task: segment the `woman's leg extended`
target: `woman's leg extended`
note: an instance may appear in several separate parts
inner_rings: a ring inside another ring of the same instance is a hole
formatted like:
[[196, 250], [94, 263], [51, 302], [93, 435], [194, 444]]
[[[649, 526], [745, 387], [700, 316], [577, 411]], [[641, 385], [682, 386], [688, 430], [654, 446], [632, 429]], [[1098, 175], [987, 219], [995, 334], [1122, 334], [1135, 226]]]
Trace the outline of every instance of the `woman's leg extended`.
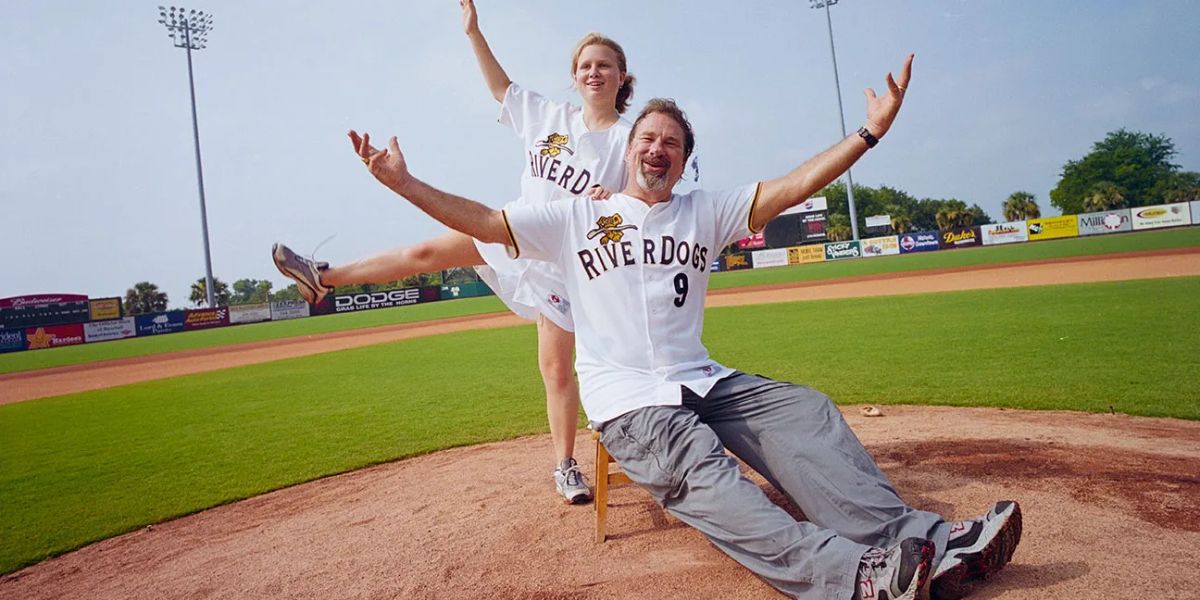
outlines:
[[374, 283], [382, 284], [421, 273], [440, 271], [446, 269], [484, 264], [472, 238], [462, 233], [451, 231], [430, 240], [410, 246], [402, 246], [321, 271], [320, 284], [331, 287], [342, 285]]
[[560, 493], [570, 501], [581, 501], [591, 497], [581, 474], [565, 472], [571, 467], [578, 421], [579, 391], [573, 368], [574, 334], [565, 330], [543, 316], [538, 317], [538, 360], [546, 394], [547, 414], [558, 471], [556, 475], [556, 482]]

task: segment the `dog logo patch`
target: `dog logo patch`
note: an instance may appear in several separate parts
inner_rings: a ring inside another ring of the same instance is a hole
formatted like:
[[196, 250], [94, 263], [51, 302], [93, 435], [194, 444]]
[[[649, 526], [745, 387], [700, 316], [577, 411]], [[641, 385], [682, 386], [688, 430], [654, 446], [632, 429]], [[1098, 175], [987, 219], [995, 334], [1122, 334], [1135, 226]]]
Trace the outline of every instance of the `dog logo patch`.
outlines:
[[557, 157], [560, 153], [564, 151], [573, 156], [573, 151], [566, 146], [570, 138], [566, 134], [551, 133], [546, 139], [538, 142], [536, 146], [542, 149], [540, 151], [541, 156]]
[[622, 240], [624, 230], [637, 229], [637, 225], [624, 225], [622, 216], [618, 213], [611, 216], [602, 216], [598, 218], [596, 222], [597, 228], [588, 232], [587, 237], [590, 240], [601, 235], [601, 244], [606, 244], [610, 242], [618, 243]]

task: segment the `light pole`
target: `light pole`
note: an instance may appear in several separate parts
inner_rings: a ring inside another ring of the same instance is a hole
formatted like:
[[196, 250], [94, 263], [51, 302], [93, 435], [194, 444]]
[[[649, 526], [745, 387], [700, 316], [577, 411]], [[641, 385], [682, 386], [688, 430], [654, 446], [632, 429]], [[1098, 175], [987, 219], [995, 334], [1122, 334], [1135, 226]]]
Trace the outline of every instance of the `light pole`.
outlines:
[[174, 7], [166, 8], [159, 5], [160, 15], [159, 23], [165, 26], [176, 47], [186, 49], [187, 59], [198, 182], [206, 275], [206, 303], [208, 307], [214, 307], [214, 282], [212, 273], [203, 178], [197, 118], [192, 61], [192, 51], [206, 48], [208, 32], [212, 29], [212, 17], [210, 13]]
[[[834, 47], [832, 24], [829, 6], [836, 4], [839, 0], [810, 0], [811, 8], [818, 9], [824, 8], [826, 13], [830, 44], [831, 54], [835, 79], [835, 89], [837, 94], [841, 131], [844, 139], [847, 136], [846, 131], [842, 99], [840, 89], [840, 82], [837, 69], [836, 54]], [[859, 239], [853, 189], [853, 181], [851, 171], [847, 169], [846, 174], [849, 215], [853, 240]]]

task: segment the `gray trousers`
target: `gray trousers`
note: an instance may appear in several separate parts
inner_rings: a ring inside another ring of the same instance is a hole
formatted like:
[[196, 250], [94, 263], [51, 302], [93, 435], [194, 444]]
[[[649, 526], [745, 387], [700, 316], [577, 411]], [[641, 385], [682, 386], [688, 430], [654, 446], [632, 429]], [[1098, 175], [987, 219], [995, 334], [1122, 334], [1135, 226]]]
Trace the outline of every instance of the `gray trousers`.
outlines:
[[[947, 541], [950, 526], [937, 514], [915, 510], [904, 503], [827, 396], [809, 388], [738, 372], [718, 382], [705, 399], [683, 388], [683, 406], [645, 406], [599, 425], [602, 442], [632, 480], [649, 492], [664, 509], [703, 533], [714, 545], [785, 594], [797, 598], [852, 598], [860, 556], [871, 546], [885, 547], [908, 537], [926, 538], [937, 544], [939, 560]], [[737, 462], [725, 454], [727, 448], [790, 498], [810, 520], [801, 523], [769, 500], [759, 487], [741, 475]]]

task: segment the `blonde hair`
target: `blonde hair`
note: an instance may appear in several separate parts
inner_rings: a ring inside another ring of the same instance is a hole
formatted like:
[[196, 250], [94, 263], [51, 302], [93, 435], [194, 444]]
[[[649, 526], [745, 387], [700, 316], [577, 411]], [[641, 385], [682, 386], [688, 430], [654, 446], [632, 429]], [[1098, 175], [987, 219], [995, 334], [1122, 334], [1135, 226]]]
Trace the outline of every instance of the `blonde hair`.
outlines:
[[635, 82], [635, 77], [627, 71], [627, 65], [625, 52], [617, 42], [596, 32], [592, 32], [584, 36], [578, 43], [573, 51], [571, 65], [571, 75], [574, 76], [581, 53], [587, 47], [593, 45], [602, 45], [608, 47], [616, 53], [620, 72], [624, 75], [624, 81], [617, 93], [615, 100], [615, 108], [619, 114], [623, 114], [628, 108], [633, 94], [633, 86]]

